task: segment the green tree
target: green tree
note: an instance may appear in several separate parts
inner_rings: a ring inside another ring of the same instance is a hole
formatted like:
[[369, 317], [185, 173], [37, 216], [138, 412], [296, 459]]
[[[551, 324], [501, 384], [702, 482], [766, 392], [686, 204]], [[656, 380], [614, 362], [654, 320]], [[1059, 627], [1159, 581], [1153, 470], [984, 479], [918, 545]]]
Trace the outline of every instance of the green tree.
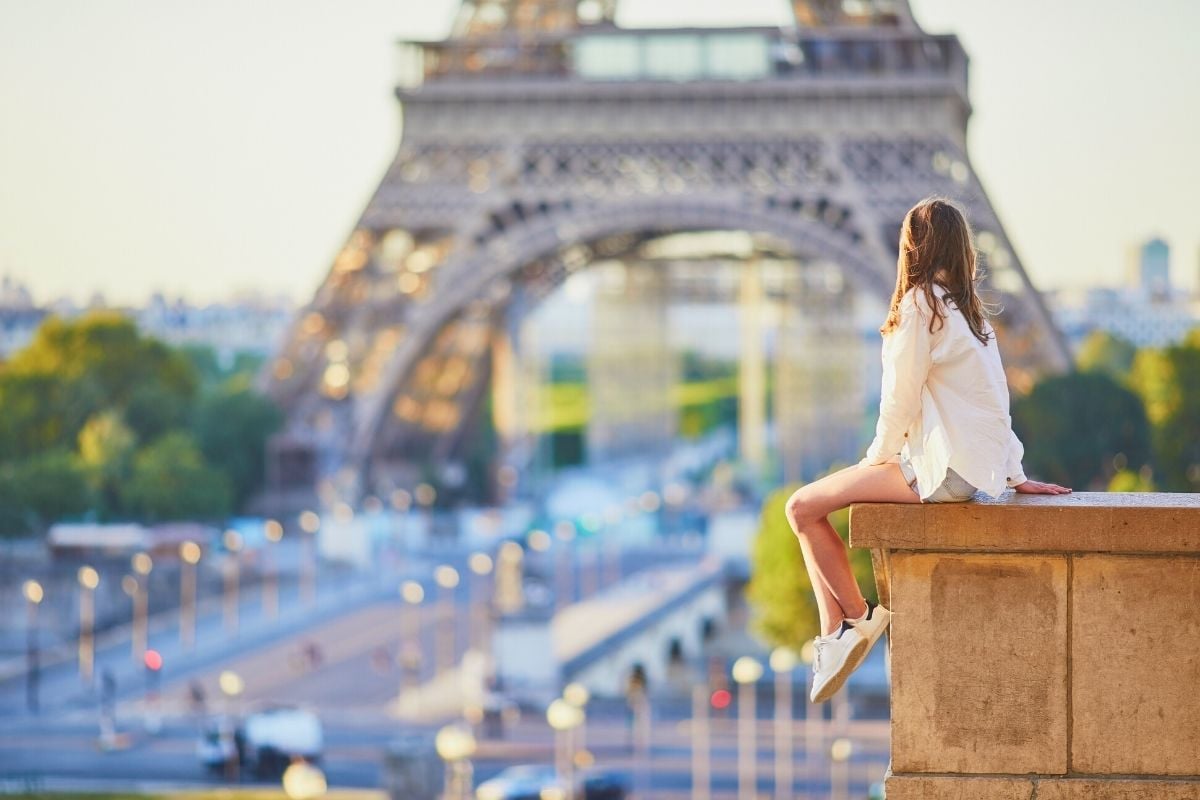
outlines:
[[1126, 339], [1103, 330], [1094, 330], [1083, 340], [1076, 358], [1077, 367], [1082, 371], [1104, 371], [1123, 384], [1128, 380], [1137, 349], [1135, 345]]
[[85, 470], [89, 484], [99, 504], [101, 515], [108, 517], [121, 515], [120, 485], [128, 479], [138, 438], [125, 423], [121, 414], [111, 409], [92, 416], [80, 432], [78, 439], [80, 461]]
[[1156, 491], [1149, 467], [1143, 467], [1143, 469], [1137, 472], [1127, 469], [1120, 470], [1114, 474], [1107, 488], [1107, 492], [1152, 492]]
[[40, 531], [57, 519], [82, 514], [92, 507], [92, 498], [85, 476], [85, 470], [76, 455], [65, 449], [56, 449], [43, 452], [22, 460], [0, 465], [0, 534], [21, 534]]
[[195, 397], [191, 394], [181, 394], [173, 388], [158, 382], [146, 382], [131, 390], [126, 401], [124, 417], [129, 427], [134, 431], [139, 442], [149, 442], [172, 430], [186, 427], [190, 416], [194, 413]]
[[[755, 631], [775, 646], [788, 646], [798, 650], [807, 641], [820, 633], [819, 613], [799, 543], [785, 516], [786, 501], [798, 486], [782, 487], [768, 496], [763, 503], [758, 531], [752, 546], [752, 575], [747, 590], [747, 596], [754, 610], [753, 626]], [[850, 550], [851, 567], [865, 596], [875, 602], [877, 598], [869, 551], [856, 548]], [[848, 541], [849, 508], [837, 511], [830, 515], [830, 522], [844, 541]]]
[[1158, 349], [1144, 348], [1135, 356], [1130, 380], [1144, 401], [1146, 412], [1153, 429], [1153, 445], [1157, 475], [1164, 491], [1200, 492], [1200, 328], [1195, 328], [1181, 344]]
[[0, 369], [0, 460], [21, 459], [68, 442], [65, 432], [66, 422], [63, 411], [68, 404], [66, 383], [53, 373], [16, 373]]
[[220, 364], [215, 349], [209, 345], [188, 343], [182, 345], [177, 349], [191, 364], [197, 375], [202, 385], [208, 386], [217, 385], [228, 377]]
[[225, 474], [208, 465], [192, 437], [181, 431], [167, 434], [144, 448], [135, 455], [131, 476], [121, 489], [125, 508], [148, 520], [193, 519], [212, 519], [224, 516], [231, 510], [232, 492], [229, 479]]
[[93, 312], [72, 320], [50, 317], [39, 328], [29, 346], [14, 354], [0, 374], [0, 412], [9, 419], [0, 441], [5, 456], [27, 456], [47, 447], [73, 447], [88, 418], [105, 409], [117, 409], [144, 442], [187, 416], [199, 385], [194, 368], [187, 359], [161, 342], [141, 335], [132, 321], [116, 312]]
[[262, 486], [265, 479], [265, 452], [267, 439], [282, 425], [282, 413], [269, 399], [251, 390], [243, 378], [224, 383], [220, 388], [205, 393], [197, 405], [193, 427], [193, 432], [206, 461], [224, 471], [232, 484], [234, 505], [240, 505]]
[[1104, 371], [1090, 371], [1054, 375], [1039, 381], [1028, 395], [1013, 401], [1013, 427], [1025, 446], [1024, 466], [1026, 473], [1041, 479], [1079, 488], [1104, 488], [1114, 471], [1114, 461], [1137, 468], [1151, 461], [1149, 424], [1140, 398]]

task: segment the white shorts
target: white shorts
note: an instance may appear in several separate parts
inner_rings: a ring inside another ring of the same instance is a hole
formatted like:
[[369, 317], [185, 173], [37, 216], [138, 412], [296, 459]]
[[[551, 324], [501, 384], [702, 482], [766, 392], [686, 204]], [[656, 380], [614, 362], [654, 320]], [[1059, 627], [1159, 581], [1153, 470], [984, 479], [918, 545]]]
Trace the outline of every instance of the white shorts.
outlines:
[[[922, 502], [963, 502], [971, 499], [979, 490], [951, 468], [947, 468], [947, 475], [937, 489], [927, 498], [922, 499]], [[916, 474], [909, 460], [902, 456], [899, 465], [904, 476], [910, 487], [919, 495]]]

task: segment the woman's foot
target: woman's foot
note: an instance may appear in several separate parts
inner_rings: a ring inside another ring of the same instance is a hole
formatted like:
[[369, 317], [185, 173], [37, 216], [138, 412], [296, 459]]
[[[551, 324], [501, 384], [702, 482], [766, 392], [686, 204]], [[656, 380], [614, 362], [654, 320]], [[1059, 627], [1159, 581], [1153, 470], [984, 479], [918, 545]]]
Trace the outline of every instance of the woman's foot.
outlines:
[[847, 622], [860, 632], [867, 641], [867, 646], [861, 650], [858, 662], [850, 666], [850, 671], [856, 669], [866, 657], [870, 650], [889, 626], [892, 613], [886, 607], [868, 602], [868, 608], [864, 617], [857, 620], [847, 620]]
[[842, 686], [849, 675], [861, 662], [870, 645], [866, 636], [847, 622], [843, 623], [837, 632], [814, 638], [813, 682], [810, 697], [813, 703], [823, 702], [833, 696]]
[[866, 638], [866, 648], [863, 652], [864, 659], [878, 641], [892, 620], [892, 612], [882, 606], [866, 600], [866, 614], [863, 619], [847, 620], [854, 628]]
[[814, 677], [811, 695], [812, 702], [822, 702], [833, 696], [844, 684], [849, 675], [864, 661], [870, 650], [888, 627], [892, 615], [889, 609], [867, 601], [867, 610], [861, 618], [844, 620], [840, 628], [832, 634], [816, 637], [814, 644]]

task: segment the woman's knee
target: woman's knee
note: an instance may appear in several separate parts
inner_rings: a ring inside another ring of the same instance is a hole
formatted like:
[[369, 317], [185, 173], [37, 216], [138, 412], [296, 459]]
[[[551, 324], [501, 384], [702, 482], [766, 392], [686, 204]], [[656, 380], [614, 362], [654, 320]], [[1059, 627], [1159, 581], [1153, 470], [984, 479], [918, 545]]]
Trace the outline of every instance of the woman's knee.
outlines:
[[813, 521], [822, 515], [810, 498], [805, 494], [804, 490], [800, 489], [793, 493], [788, 499], [785, 505], [786, 514], [788, 518], [797, 528], [807, 522]]

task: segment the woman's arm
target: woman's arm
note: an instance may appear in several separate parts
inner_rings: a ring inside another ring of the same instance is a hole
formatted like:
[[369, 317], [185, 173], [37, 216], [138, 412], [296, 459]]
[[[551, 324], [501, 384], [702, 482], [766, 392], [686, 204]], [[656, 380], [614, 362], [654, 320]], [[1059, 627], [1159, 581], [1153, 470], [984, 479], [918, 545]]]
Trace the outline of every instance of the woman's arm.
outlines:
[[931, 366], [932, 336], [929, 330], [929, 318], [919, 311], [914, 291], [907, 293], [901, 301], [899, 326], [885, 337], [880, 411], [875, 437], [860, 464], [872, 465], [885, 463], [901, 450], [908, 427], [921, 411], [921, 394]]
[[1006, 467], [1006, 480], [1007, 486], [1012, 487], [1025, 483], [1027, 479], [1023, 471], [1022, 462], [1024, 451], [1023, 445], [1012, 429], [1010, 415], [1010, 439]]

